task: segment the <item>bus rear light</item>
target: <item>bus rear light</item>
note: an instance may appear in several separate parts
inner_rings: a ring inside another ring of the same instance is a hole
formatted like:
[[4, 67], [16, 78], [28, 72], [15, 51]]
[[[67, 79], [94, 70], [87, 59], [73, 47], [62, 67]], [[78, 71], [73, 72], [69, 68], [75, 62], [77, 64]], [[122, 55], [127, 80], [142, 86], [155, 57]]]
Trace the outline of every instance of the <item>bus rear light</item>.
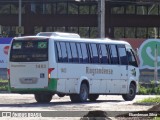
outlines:
[[9, 81], [10, 78], [10, 69], [7, 69], [7, 77]]
[[51, 72], [55, 69], [53, 68], [49, 68], [48, 71], [48, 77], [50, 80], [51, 76]]
[[7, 72], [9, 76], [10, 74], [10, 69], [7, 69]]

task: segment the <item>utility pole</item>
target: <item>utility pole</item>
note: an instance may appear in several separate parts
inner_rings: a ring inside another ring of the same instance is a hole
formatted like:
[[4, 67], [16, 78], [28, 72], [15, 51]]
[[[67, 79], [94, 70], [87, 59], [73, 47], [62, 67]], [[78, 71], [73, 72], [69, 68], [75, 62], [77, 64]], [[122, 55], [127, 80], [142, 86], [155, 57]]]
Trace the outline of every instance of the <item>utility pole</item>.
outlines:
[[[21, 31], [22, 21], [22, 0], [19, 0], [19, 13], [18, 26], [19, 31]], [[19, 36], [21, 36], [21, 33], [19, 33]]]
[[156, 43], [155, 52], [155, 66], [154, 73], [155, 87], [156, 87], [158, 83], [158, 47]]
[[100, 38], [105, 38], [105, 0], [98, 0], [98, 33], [100, 34], [98, 34]]

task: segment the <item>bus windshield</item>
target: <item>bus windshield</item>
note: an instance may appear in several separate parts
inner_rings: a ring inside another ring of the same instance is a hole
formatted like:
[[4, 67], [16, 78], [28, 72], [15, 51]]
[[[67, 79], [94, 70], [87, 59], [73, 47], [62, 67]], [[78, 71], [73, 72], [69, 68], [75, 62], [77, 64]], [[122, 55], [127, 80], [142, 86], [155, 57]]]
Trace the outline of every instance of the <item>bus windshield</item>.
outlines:
[[10, 57], [10, 61], [13, 62], [32, 62], [47, 61], [48, 59], [48, 41], [44, 40], [13, 40], [11, 48]]

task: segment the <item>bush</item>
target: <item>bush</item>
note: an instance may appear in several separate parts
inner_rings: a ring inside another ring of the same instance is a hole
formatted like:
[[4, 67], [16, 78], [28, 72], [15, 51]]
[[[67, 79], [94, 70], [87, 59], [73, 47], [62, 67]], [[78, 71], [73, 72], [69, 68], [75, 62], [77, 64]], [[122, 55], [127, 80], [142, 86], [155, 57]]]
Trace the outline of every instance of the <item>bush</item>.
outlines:
[[147, 95], [148, 93], [147, 89], [144, 87], [140, 85], [139, 86], [139, 94]]
[[3, 91], [8, 91], [8, 85], [4, 86], [0, 86], [0, 92]]
[[155, 82], [153, 81], [152, 80], [149, 87], [145, 87], [141, 85], [139, 85], [139, 94], [145, 95], [150, 94], [160, 95], [160, 85], [156, 85], [155, 87]]

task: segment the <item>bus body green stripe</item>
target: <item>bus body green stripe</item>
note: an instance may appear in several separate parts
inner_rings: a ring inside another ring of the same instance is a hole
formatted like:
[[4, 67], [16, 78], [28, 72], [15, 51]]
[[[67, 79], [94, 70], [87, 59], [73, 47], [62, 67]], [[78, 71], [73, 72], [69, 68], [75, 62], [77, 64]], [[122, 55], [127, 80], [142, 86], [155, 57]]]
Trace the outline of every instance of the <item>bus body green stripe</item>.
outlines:
[[49, 81], [48, 88], [49, 90], [56, 91], [57, 89], [57, 79], [51, 78]]
[[44, 92], [48, 92], [55, 93], [57, 89], [57, 79], [51, 78], [49, 81], [48, 87], [44, 88], [25, 88], [27, 89], [23, 88], [13, 88], [9, 86], [9, 91], [16, 93], [29, 93]]

